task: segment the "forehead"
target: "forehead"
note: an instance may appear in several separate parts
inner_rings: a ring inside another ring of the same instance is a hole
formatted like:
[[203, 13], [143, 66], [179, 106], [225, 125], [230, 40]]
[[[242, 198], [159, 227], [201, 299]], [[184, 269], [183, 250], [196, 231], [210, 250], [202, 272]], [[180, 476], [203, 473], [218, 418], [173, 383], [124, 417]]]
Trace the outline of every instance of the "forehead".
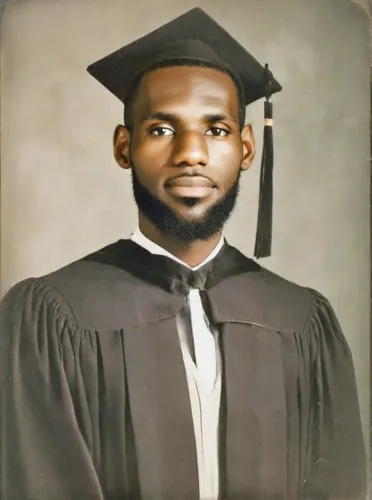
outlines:
[[211, 68], [179, 66], [181, 67], [173, 67], [159, 68], [145, 75], [140, 84], [137, 98], [141, 107], [151, 108], [160, 106], [174, 105], [184, 105], [207, 106], [225, 108], [232, 112], [238, 112], [238, 99], [236, 87], [231, 77], [225, 73]]

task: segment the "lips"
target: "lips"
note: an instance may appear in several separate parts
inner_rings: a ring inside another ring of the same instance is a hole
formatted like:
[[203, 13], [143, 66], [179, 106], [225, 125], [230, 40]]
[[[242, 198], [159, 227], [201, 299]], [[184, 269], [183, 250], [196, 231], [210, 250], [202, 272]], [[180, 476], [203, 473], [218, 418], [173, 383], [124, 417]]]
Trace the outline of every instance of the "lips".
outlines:
[[201, 198], [209, 195], [212, 190], [215, 186], [213, 182], [209, 179], [205, 177], [201, 176], [189, 176], [185, 175], [183, 176], [179, 176], [168, 181], [166, 185], [167, 190], [171, 192], [171, 194], [177, 197], [181, 197], [186, 198], [186, 197]]
[[167, 186], [171, 187], [175, 186], [190, 187], [214, 187], [213, 182], [209, 179], [205, 177], [199, 176], [179, 176], [167, 182]]

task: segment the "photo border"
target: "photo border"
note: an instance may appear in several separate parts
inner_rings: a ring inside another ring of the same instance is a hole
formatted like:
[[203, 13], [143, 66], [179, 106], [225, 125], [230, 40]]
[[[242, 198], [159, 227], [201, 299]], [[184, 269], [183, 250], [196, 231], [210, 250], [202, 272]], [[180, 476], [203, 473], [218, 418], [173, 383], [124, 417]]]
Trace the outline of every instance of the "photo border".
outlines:
[[[372, 243], [372, 0], [349, 0], [351, 4], [353, 4], [361, 8], [364, 12], [368, 19], [369, 23], [370, 53], [369, 70], [370, 68], [370, 100], [369, 104], [370, 108], [370, 122], [369, 127], [370, 149], [369, 153], [370, 173], [370, 240]], [[369, 477], [370, 489], [372, 493], [372, 392], [371, 388], [372, 374], [372, 265], [370, 264], [370, 385], [370, 399], [369, 403], [370, 409], [370, 421], [369, 451], [370, 455], [369, 468]], [[0, 0], [0, 41], [1, 39], [1, 33], [2, 17], [5, 10], [9, 5], [17, 1], [18, 0]], [[1, 240], [2, 236], [1, 215], [1, 191], [0, 194], [0, 264], [1, 262]], [[2, 171], [1, 150], [0, 151], [0, 187], [1, 185]], [[1, 116], [1, 94], [0, 96], [0, 118]], [[372, 247], [371, 245], [370, 256], [370, 262], [371, 262]], [[0, 67], [0, 86], [1, 84], [1, 65]], [[0, 127], [0, 146], [2, 136]], [[0, 279], [1, 277], [1, 269], [0, 271]]]

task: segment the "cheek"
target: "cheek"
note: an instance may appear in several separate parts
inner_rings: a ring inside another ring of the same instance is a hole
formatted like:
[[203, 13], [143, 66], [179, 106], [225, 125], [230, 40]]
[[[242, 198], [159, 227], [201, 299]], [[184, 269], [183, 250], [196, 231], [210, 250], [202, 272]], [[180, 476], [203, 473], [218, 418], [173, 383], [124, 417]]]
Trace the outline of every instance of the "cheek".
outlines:
[[241, 141], [238, 137], [234, 134], [229, 136], [226, 140], [212, 140], [208, 141], [208, 146], [210, 157], [217, 155], [225, 159], [230, 159], [232, 162], [237, 163], [241, 162], [243, 154], [243, 149]]
[[241, 166], [243, 157], [242, 146], [236, 141], [232, 142], [227, 142], [218, 144], [211, 148], [209, 158], [211, 165], [215, 165], [218, 170], [221, 183], [229, 186], [235, 181]]
[[146, 183], [146, 185], [155, 185], [157, 182], [162, 168], [166, 162], [167, 154], [164, 148], [160, 148], [156, 141], [144, 140], [139, 141], [134, 141], [131, 153], [132, 162], [136, 170], [137, 175], [140, 181]]

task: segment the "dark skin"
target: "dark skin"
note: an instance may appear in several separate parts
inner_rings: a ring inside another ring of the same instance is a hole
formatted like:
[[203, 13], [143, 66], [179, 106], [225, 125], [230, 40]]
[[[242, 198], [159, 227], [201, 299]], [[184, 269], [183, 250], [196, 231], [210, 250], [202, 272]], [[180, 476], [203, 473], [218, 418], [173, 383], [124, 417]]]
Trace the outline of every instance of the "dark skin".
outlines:
[[[250, 123], [240, 130], [237, 90], [231, 78], [222, 72], [210, 68], [190, 67], [169, 67], [155, 70], [143, 76], [133, 110], [133, 124], [132, 133], [123, 124], [116, 127], [114, 139], [114, 155], [119, 166], [125, 169], [132, 168], [131, 159], [135, 166], [138, 179], [151, 193], [175, 211], [181, 219], [200, 221], [209, 208], [225, 196], [237, 178], [239, 171], [246, 171], [252, 164], [255, 153], [254, 135]], [[207, 240], [198, 240], [187, 244], [162, 232], [139, 211], [139, 226], [143, 234], [191, 267], [197, 266], [211, 253], [221, 239], [222, 230]]]

